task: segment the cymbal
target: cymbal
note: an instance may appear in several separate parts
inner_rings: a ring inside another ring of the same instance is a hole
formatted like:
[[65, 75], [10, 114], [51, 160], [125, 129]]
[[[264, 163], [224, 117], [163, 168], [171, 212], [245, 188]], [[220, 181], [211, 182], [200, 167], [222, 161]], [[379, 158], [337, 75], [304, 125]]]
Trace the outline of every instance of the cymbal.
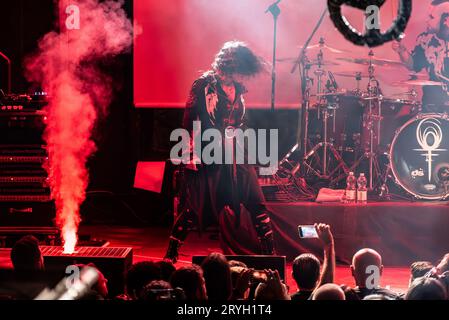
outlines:
[[412, 90], [404, 92], [402, 92], [391, 94], [392, 97], [396, 97], [411, 96], [417, 96], [417, 91], [413, 89]]
[[418, 73], [410, 73], [408, 74], [409, 78], [408, 80], [428, 80], [429, 75], [428, 74], [427, 72], [420, 72]]
[[363, 78], [369, 78], [369, 75], [364, 73], [358, 72], [334, 72], [333, 74], [337, 76], [352, 78], [360, 77]]
[[326, 60], [318, 61], [317, 59], [313, 59], [309, 61], [309, 64], [312, 65], [330, 66], [336, 66], [340, 65], [339, 63], [332, 61]]
[[313, 97], [329, 97], [345, 95], [347, 94], [347, 91], [343, 90], [345, 91], [341, 91], [333, 92], [323, 93], [311, 95]]
[[314, 44], [316, 45], [311, 45], [307, 47], [307, 50], [320, 49], [324, 51], [328, 51], [332, 53], [339, 54], [349, 53], [346, 51], [339, 49], [331, 47], [325, 44]]
[[400, 87], [403, 86], [442, 86], [443, 84], [443, 83], [435, 81], [425, 80], [407, 80], [403, 81], [395, 82], [391, 85]]
[[[316, 59], [311, 59], [313, 60], [309, 60], [309, 65], [313, 65], [330, 66], [336, 66], [340, 65], [339, 63], [332, 61], [327, 60], [323, 60], [319, 63], [320, 62]], [[293, 58], [289, 57], [290, 58], [280, 58], [275, 60], [278, 62], [285, 62], [294, 63], [297, 61], [297, 57]]]
[[403, 63], [399, 61], [385, 59], [375, 58], [371, 58], [373, 59], [363, 58], [339, 57], [341, 58], [336, 58], [336, 60], [362, 65], [368, 66], [370, 63], [370, 59], [373, 65], [385, 67], [398, 67], [403, 66]]

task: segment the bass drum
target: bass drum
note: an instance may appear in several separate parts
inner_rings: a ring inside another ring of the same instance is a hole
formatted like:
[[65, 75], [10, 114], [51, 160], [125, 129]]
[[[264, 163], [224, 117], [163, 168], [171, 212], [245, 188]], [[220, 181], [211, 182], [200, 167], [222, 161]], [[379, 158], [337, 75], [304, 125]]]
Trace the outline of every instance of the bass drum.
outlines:
[[449, 197], [449, 116], [446, 114], [420, 114], [415, 117], [404, 124], [396, 133], [392, 142], [389, 154], [391, 167], [392, 171], [397, 183], [409, 193], [419, 199], [436, 200], [442, 200]]

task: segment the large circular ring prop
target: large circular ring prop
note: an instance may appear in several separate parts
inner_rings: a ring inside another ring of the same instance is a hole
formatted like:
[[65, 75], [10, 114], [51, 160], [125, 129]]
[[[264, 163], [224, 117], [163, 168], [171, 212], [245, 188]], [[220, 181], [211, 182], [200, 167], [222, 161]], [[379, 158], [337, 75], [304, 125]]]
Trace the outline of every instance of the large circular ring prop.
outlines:
[[412, 12], [412, 0], [399, 0], [399, 4], [397, 16], [392, 25], [384, 34], [378, 29], [370, 29], [364, 34], [362, 34], [355, 29], [342, 14], [341, 9], [342, 5], [347, 5], [361, 10], [365, 10], [370, 6], [374, 5], [378, 7], [382, 7], [386, 0], [328, 0], [328, 6], [331, 18], [335, 26], [343, 35], [346, 39], [355, 44], [361, 46], [376, 47], [393, 40], [398, 40], [402, 38]]

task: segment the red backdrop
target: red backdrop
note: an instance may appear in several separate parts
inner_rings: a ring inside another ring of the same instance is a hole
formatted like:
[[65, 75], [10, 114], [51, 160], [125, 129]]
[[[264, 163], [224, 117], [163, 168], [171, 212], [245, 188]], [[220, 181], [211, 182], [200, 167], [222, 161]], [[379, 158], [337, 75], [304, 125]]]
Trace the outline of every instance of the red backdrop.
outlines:
[[[172, 0], [168, 1], [152, 0], [140, 0], [134, 2], [134, 11], [136, 34], [134, 57], [134, 94], [136, 107], [183, 107], [192, 81], [203, 71], [208, 69], [215, 54], [225, 41], [236, 39], [245, 41], [261, 55], [271, 62], [272, 56], [273, 20], [271, 14], [265, 14], [266, 9], [274, 0]], [[283, 0], [279, 5], [282, 11], [278, 23], [278, 58], [295, 57], [312, 30], [327, 2], [323, 0]], [[291, 62], [278, 63], [277, 107], [297, 107], [299, 98], [298, 74], [290, 74]], [[327, 44], [348, 51], [344, 56], [367, 57], [368, 49], [354, 46], [345, 40], [334, 28], [330, 20], [327, 16], [312, 43], [316, 44], [321, 36], [325, 38]], [[246, 99], [250, 107], [269, 107], [270, 101], [271, 79], [269, 74], [251, 82]], [[426, 29], [424, 22], [430, 0], [414, 1], [414, 11], [404, 42], [408, 47], [412, 47], [417, 35]], [[377, 73], [387, 95], [409, 89], [388, 87], [393, 81], [407, 78], [407, 71], [378, 68]], [[381, 12], [383, 30], [389, 26], [399, 0], [387, 0]], [[374, 50], [377, 57], [397, 59], [389, 43], [382, 47]], [[362, 12], [346, 9], [345, 12], [353, 24], [361, 28], [363, 17]], [[366, 67], [354, 65], [343, 64], [329, 69], [332, 71], [366, 71]], [[340, 86], [350, 89], [355, 89], [355, 80], [346, 78], [337, 77]], [[324, 58], [335, 59], [335, 55], [326, 55]], [[311, 59], [316, 52], [310, 51], [309, 56]]]

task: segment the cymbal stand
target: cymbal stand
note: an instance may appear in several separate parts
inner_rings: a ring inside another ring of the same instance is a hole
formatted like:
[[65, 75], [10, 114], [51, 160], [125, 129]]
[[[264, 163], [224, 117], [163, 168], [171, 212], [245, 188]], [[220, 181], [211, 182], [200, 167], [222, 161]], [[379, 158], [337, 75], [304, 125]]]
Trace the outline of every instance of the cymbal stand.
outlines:
[[362, 73], [360, 72], [356, 72], [356, 74], [355, 79], [357, 84], [356, 91], [355, 93], [360, 96], [361, 94], [360, 84], [362, 79]]
[[[290, 179], [294, 181], [293, 185], [297, 187], [299, 193], [302, 197], [306, 197], [310, 199], [314, 199], [314, 192], [307, 185], [304, 178], [304, 160], [307, 153], [308, 145], [308, 119], [310, 100], [310, 85], [313, 80], [308, 75], [311, 65], [306, 56], [306, 51], [309, 45], [322, 23], [328, 11], [327, 6], [323, 11], [317, 23], [299, 53], [298, 57], [294, 63], [291, 72], [293, 74], [299, 69], [301, 94], [301, 107], [300, 118], [298, 122], [301, 125], [298, 131], [297, 143], [280, 162], [280, 166], [282, 164], [292, 165], [294, 163], [290, 158], [292, 154], [299, 150], [300, 154], [299, 160], [295, 166], [290, 169], [282, 170]], [[299, 176], [296, 175], [300, 172]]]
[[[311, 64], [304, 49], [301, 59], [300, 65], [302, 97], [302, 109], [301, 116], [298, 120], [301, 124], [301, 130], [298, 130], [297, 142], [278, 164], [278, 171], [273, 177], [276, 182], [283, 191], [294, 201], [303, 200], [313, 200], [315, 197], [313, 189], [307, 185], [304, 175], [303, 159], [308, 148], [308, 132], [310, 96], [313, 80], [309, 75]], [[299, 155], [299, 158], [293, 157], [294, 154]]]
[[[297, 120], [301, 123], [305, 123], [301, 130], [298, 130], [297, 142], [284, 157], [279, 163], [279, 167], [287, 170], [289, 176], [295, 177], [299, 170], [302, 166], [302, 161], [303, 157], [307, 154], [308, 144], [308, 125], [309, 121], [308, 119], [309, 115], [310, 95], [313, 83], [313, 79], [309, 75], [311, 65], [310, 61], [307, 56], [306, 52], [305, 50], [302, 59], [301, 64], [302, 68], [300, 69], [303, 80], [303, 90], [302, 107], [303, 111], [301, 114], [301, 119]], [[297, 152], [301, 152], [300, 161], [292, 160], [292, 155]]]
[[390, 200], [391, 200], [391, 196], [390, 191], [388, 185], [388, 180], [392, 178], [391, 175], [391, 167], [390, 163], [388, 163], [384, 174], [382, 178], [382, 184], [380, 189], [379, 196], [381, 199]]

